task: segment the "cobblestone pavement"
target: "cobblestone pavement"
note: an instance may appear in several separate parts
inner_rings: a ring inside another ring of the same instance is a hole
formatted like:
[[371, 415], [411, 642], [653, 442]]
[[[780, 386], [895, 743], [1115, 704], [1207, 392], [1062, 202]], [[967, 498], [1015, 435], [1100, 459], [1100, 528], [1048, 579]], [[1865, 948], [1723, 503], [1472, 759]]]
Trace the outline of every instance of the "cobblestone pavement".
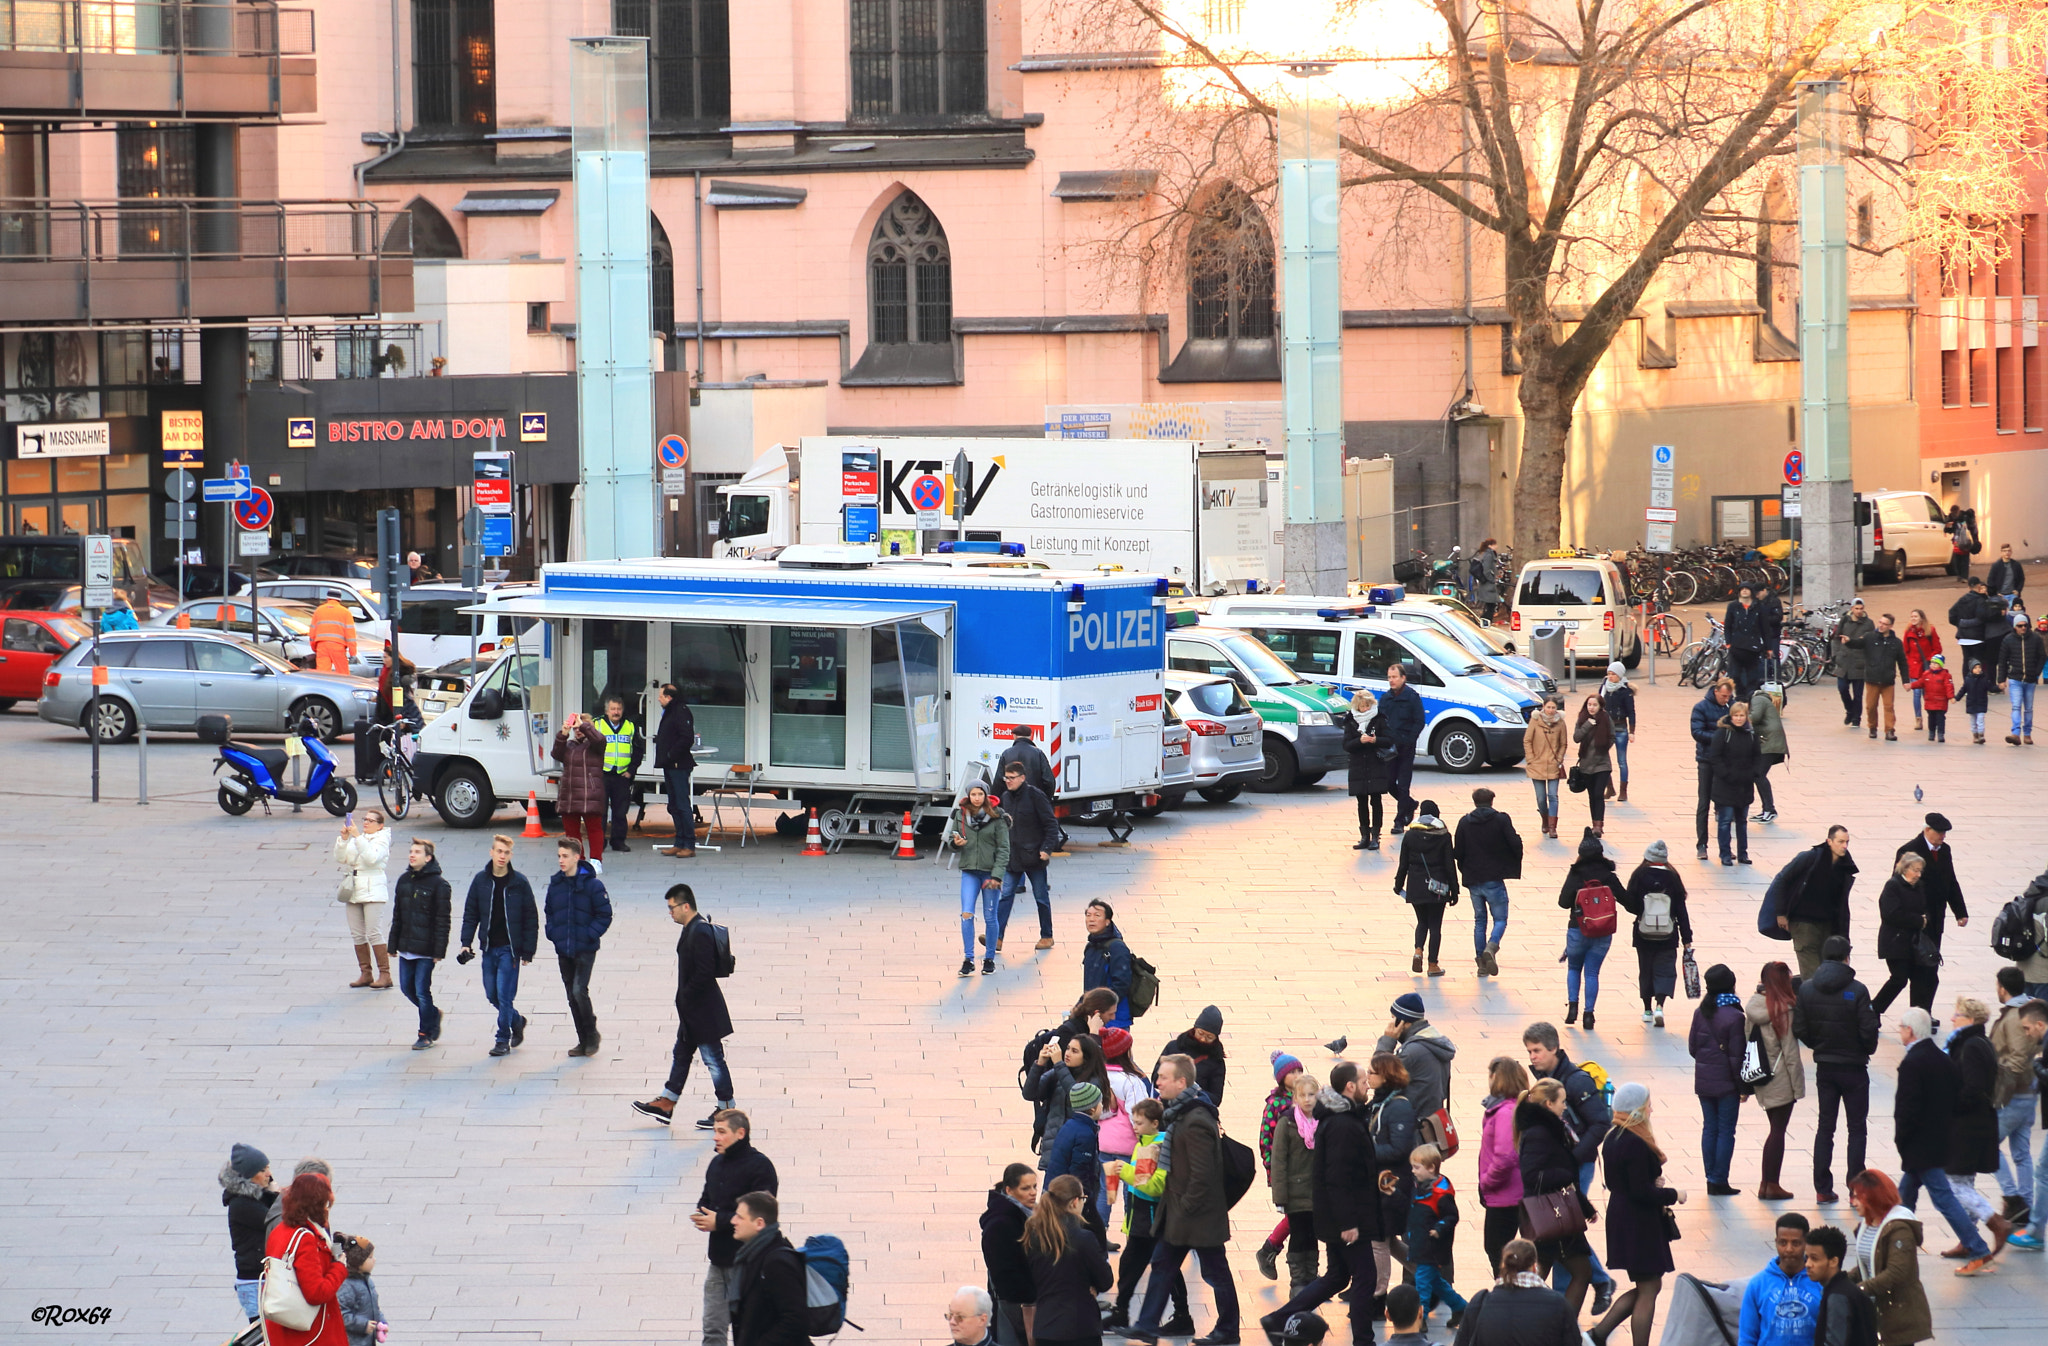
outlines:
[[[736, 938], [731, 1062], [759, 1144], [780, 1167], [788, 1231], [840, 1233], [854, 1255], [852, 1315], [872, 1343], [945, 1340], [939, 1310], [954, 1286], [981, 1280], [975, 1220], [1000, 1166], [1025, 1155], [1029, 1110], [1014, 1085], [1019, 1046], [1078, 993], [1082, 903], [1109, 897], [1134, 948], [1161, 967], [1164, 1000], [1136, 1033], [1145, 1060], [1210, 1001], [1222, 1007], [1233, 1068], [1223, 1111], [1228, 1130], [1250, 1139], [1276, 1047], [1328, 1071], [1323, 1041], [1343, 1031], [1368, 1048], [1394, 996], [1415, 989], [1458, 1045], [1455, 1112], [1469, 1139], [1448, 1172], [1465, 1196], [1457, 1282], [1467, 1294], [1483, 1282], [1474, 1175], [1483, 1066], [1535, 1018], [1561, 1020], [1563, 916], [1554, 900], [1571, 844], [1532, 842], [1498, 981], [1477, 980], [1466, 940], [1469, 905], [1451, 912], [1443, 979], [1409, 975], [1407, 911], [1390, 892], [1393, 856], [1352, 853], [1351, 804], [1336, 787], [1184, 810], [1143, 826], [1127, 850], [1081, 845], [1053, 868], [1059, 944], [1039, 955], [1020, 931], [995, 976], [959, 979], [954, 875], [866, 848], [819, 861], [778, 840], [675, 863], [640, 842], [606, 874], [618, 914], [592, 985], [605, 1044], [596, 1060], [575, 1060], [560, 985], [544, 949], [522, 985], [528, 1045], [497, 1061], [475, 966], [441, 965], [436, 988], [449, 1016], [440, 1047], [412, 1053], [413, 1011], [397, 994], [345, 989], [353, 969], [326, 851], [335, 826], [323, 813], [228, 819], [212, 802], [207, 750], [180, 739], [151, 748], [152, 805], [133, 804], [134, 749], [106, 752], [107, 803], [88, 804], [86, 743], [18, 711], [0, 718], [0, 787], [9, 829], [0, 1012], [1, 1323], [25, 1323], [37, 1304], [113, 1308], [94, 1340], [217, 1343], [237, 1322], [216, 1172], [235, 1140], [259, 1145], [282, 1172], [310, 1153], [336, 1166], [338, 1226], [376, 1239], [381, 1297], [401, 1341], [694, 1342], [704, 1241], [687, 1223], [711, 1146], [703, 1132], [658, 1129], [626, 1105], [659, 1089], [673, 1036], [673, 933], [659, 900], [664, 884], [686, 876]], [[1989, 916], [2044, 865], [2039, 797], [2047, 758], [2003, 745], [1872, 743], [1842, 727], [1831, 687], [1796, 690], [1789, 715], [1793, 762], [1775, 773], [1783, 821], [1754, 831], [1754, 869], [1693, 863], [1690, 703], [1666, 682], [1644, 692], [1630, 803], [1611, 808], [1607, 840], [1627, 872], [1651, 838], [1666, 837], [1690, 888], [1702, 963], [1730, 962], [1747, 990], [1761, 962], [1789, 951], [1752, 933], [1769, 874], [1836, 820], [1852, 828], [1864, 873], [1855, 898], [1861, 970], [1874, 985], [1874, 901], [1890, 855], [1931, 807], [1949, 813], [1974, 920], [1950, 938], [1942, 993], [1990, 994]], [[1774, 1206], [1704, 1196], [1682, 1015], [1662, 1031], [1638, 1022], [1627, 950], [1615, 951], [1596, 1033], [1568, 1029], [1569, 1051], [1652, 1087], [1682, 1206], [1681, 1268], [1744, 1275], [1766, 1259]], [[1995, 1276], [1958, 1281], [1934, 1254], [1952, 1240], [1933, 1219], [1923, 1268], [1942, 1341], [2039, 1343], [2048, 1276], [2039, 1254], [2006, 1253]], [[1272, 1217], [1255, 1193], [1235, 1212], [1232, 1255], [1249, 1319], [1279, 1303], [1251, 1256]], [[1417, 787], [1456, 817], [1472, 784], [1493, 784], [1527, 838], [1536, 832], [1520, 772], [1461, 779], [1423, 772]], [[457, 889], [484, 858], [486, 834], [448, 832], [430, 815], [397, 828], [434, 837]], [[1875, 1065], [1871, 1161], [1891, 1167], [1891, 1079], [1901, 1049], [1888, 1036]], [[1812, 1101], [1794, 1115], [1785, 1181], [1805, 1198]], [[1753, 1192], [1764, 1125], [1745, 1108], [1734, 1175]], [[522, 840], [517, 864], [545, 874], [552, 846]], [[678, 1114], [701, 1115], [711, 1102], [699, 1072]], [[1567, 836], [1585, 821], [1583, 798], [1567, 795]]]

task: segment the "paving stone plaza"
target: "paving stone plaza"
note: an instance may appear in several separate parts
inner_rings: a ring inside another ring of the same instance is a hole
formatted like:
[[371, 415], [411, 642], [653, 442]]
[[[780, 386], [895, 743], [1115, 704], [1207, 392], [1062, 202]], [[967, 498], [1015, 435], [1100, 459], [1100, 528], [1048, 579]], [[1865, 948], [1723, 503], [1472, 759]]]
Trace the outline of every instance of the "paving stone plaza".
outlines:
[[[525, 1047], [490, 1060], [491, 1020], [474, 965], [441, 964], [435, 989], [448, 1017], [440, 1046], [413, 1053], [414, 1013], [397, 992], [356, 991], [324, 812], [227, 818], [213, 802], [209, 750], [181, 737], [150, 746], [151, 805], [135, 805], [135, 749], [106, 751], [103, 804], [89, 804], [87, 744], [19, 710], [0, 718], [0, 789], [10, 821], [0, 1077], [1, 1338], [26, 1340], [36, 1306], [109, 1307], [107, 1324], [59, 1329], [73, 1340], [216, 1344], [239, 1324], [217, 1172], [237, 1140], [267, 1151], [280, 1175], [311, 1154], [336, 1171], [335, 1226], [376, 1240], [378, 1289], [396, 1341], [696, 1342], [706, 1239], [688, 1225], [712, 1146], [708, 1134], [680, 1124], [670, 1133], [627, 1107], [659, 1090], [674, 1033], [674, 936], [660, 894], [681, 877], [733, 932], [740, 968], [725, 987], [737, 1029], [727, 1051], [757, 1144], [779, 1167], [786, 1231], [839, 1233], [854, 1254], [851, 1312], [870, 1344], [945, 1341], [941, 1311], [955, 1286], [982, 1282], [975, 1221], [1003, 1164], [1026, 1157], [1030, 1107], [1015, 1085], [1019, 1047], [1079, 993], [1083, 903], [1107, 897], [1132, 948], [1160, 967], [1163, 1002], [1134, 1031], [1145, 1063], [1207, 1003], [1221, 1007], [1231, 1065], [1224, 1129], [1250, 1142], [1278, 1047], [1326, 1076], [1336, 1034], [1369, 1048], [1395, 995], [1417, 989], [1458, 1049], [1452, 1107], [1470, 1140], [1447, 1170], [1465, 1205], [1456, 1283], [1468, 1295], [1484, 1283], [1474, 1165], [1486, 1059], [1520, 1052], [1522, 1025], [1564, 1017], [1560, 883], [1572, 843], [1540, 842], [1522, 773], [1418, 774], [1416, 790], [1456, 819], [1476, 783], [1495, 787], [1529, 845], [1498, 980], [1480, 981], [1470, 958], [1468, 904], [1449, 913], [1442, 979], [1410, 975], [1408, 911], [1390, 889], [1395, 853], [1355, 854], [1351, 804], [1339, 784], [1166, 814], [1114, 849], [1089, 832], [1052, 870], [1057, 946], [1034, 954], [1027, 905], [995, 975], [957, 978], [956, 876], [934, 863], [892, 863], [877, 846], [812, 860], [776, 838], [679, 863], [639, 839], [604, 874], [617, 914], [591, 983], [604, 1045], [580, 1061], [546, 945], [521, 985]], [[2001, 744], [1873, 742], [1842, 727], [1833, 687], [1797, 688], [1788, 711], [1793, 761], [1775, 772], [1781, 821], [1752, 829], [1753, 868], [1692, 860], [1693, 767], [1684, 718], [1696, 694], [1670, 683], [1643, 688], [1629, 804], [1609, 806], [1607, 842], [1626, 875], [1651, 839], [1665, 838], [1690, 890], [1700, 963], [1728, 962], [1746, 992], [1762, 962], [1790, 951], [1754, 934], [1754, 913], [1770, 875], [1835, 821], [1848, 825], [1863, 873], [1855, 892], [1859, 972], [1875, 989], [1875, 898], [1891, 856], [1929, 808], [1947, 812], [1973, 922], [1949, 934], [1940, 1017], [1960, 992], [1991, 998], [1990, 916], [2048, 862], [2039, 801], [2048, 759]], [[1762, 1116], [1744, 1108], [1730, 1199], [1705, 1196], [1683, 1010], [1661, 1031], [1638, 1021], [1632, 958], [1619, 946], [1607, 965], [1597, 1033], [1566, 1029], [1568, 1051], [1651, 1087], [1671, 1183], [1686, 1190], [1678, 1267], [1706, 1276], [1751, 1274], [1768, 1256], [1773, 1207], [1755, 1200]], [[1921, 1263], [1941, 1342], [2040, 1343], [2048, 1276], [2041, 1255], [2007, 1251], [1994, 1275], [1959, 1281], [1935, 1254], [1952, 1240], [1932, 1211]], [[1273, 1218], [1259, 1187], [1234, 1211], [1231, 1253], [1250, 1331], [1281, 1300], [1252, 1259]], [[488, 833], [447, 831], [429, 811], [395, 828], [433, 838], [457, 893], [485, 857]], [[1871, 1164], [1895, 1169], [1889, 1105], [1900, 1050], [1890, 1024], [1872, 1071]], [[1811, 1094], [1793, 1117], [1785, 1180], [1810, 1216]], [[543, 885], [553, 843], [520, 841], [515, 864]], [[699, 1070], [676, 1115], [701, 1117], [712, 1100]], [[1585, 801], [1567, 794], [1563, 835], [1577, 837]], [[1205, 1331], [1213, 1316], [1198, 1285], [1196, 1319]]]

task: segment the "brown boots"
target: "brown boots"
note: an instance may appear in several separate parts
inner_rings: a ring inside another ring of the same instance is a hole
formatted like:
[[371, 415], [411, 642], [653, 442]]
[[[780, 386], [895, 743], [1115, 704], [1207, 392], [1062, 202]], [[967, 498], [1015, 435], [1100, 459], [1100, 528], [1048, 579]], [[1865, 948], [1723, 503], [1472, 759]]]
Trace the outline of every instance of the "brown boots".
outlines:
[[372, 946], [378, 975], [376, 980], [371, 983], [371, 989], [391, 989], [393, 985], [390, 973], [390, 960], [387, 945], [380, 943]]
[[1619, 787], [1618, 802], [1628, 802], [1628, 785], [1625, 780]]
[[369, 946], [357, 944], [353, 946], [359, 969], [359, 978], [347, 984], [351, 988], [366, 988], [372, 985], [372, 967]]
[[1558, 815], [1547, 815], [1541, 815], [1542, 821], [1542, 833], [1546, 838], [1554, 839], [1558, 838]]

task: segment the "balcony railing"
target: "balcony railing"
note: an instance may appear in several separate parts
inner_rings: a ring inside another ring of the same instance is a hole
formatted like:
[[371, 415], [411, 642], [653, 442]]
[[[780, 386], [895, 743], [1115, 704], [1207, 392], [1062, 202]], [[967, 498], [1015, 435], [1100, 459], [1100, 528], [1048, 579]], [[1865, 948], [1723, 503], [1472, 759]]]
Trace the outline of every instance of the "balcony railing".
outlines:
[[371, 314], [411, 309], [410, 215], [358, 201], [137, 200], [103, 202], [0, 198], [0, 277], [9, 318], [16, 321], [144, 321], [157, 319]]
[[11, 113], [57, 112], [209, 117], [266, 116], [315, 111], [315, 13], [308, 7], [284, 7], [269, 0], [0, 0], [0, 111]]

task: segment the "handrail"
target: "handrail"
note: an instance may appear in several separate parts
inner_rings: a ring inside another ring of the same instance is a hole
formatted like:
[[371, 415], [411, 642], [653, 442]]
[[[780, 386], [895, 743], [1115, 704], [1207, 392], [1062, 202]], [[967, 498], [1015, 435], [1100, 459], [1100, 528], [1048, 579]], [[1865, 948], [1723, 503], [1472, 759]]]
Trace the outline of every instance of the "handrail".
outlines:
[[0, 51], [63, 53], [78, 55], [156, 55], [278, 58], [315, 55], [315, 12], [307, 7], [286, 8], [270, 0], [0, 0]]
[[0, 266], [10, 262], [110, 262], [177, 258], [188, 262], [220, 259], [367, 260], [410, 255], [409, 230], [401, 227], [385, 237], [392, 223], [409, 219], [404, 211], [390, 212], [373, 202], [352, 200], [251, 200], [239, 198], [163, 198], [60, 201], [47, 198], [0, 198]]

